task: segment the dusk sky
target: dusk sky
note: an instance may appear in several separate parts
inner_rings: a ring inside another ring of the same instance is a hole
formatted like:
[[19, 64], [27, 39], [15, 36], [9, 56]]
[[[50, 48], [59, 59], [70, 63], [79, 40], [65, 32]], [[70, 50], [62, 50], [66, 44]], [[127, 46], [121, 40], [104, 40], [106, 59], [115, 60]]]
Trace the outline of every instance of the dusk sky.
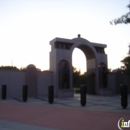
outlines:
[[[107, 44], [107, 49], [104, 50], [108, 56], [108, 68], [116, 69], [122, 65], [120, 61], [127, 55], [128, 51], [128, 46], [130, 43], [130, 25], [121, 24], [117, 25], [110, 25], [110, 21], [121, 16], [129, 11], [129, 9], [125, 7], [129, 4], [129, 0], [0, 0], [0, 66], [13, 65], [19, 67], [25, 67], [29, 64], [34, 64], [38, 68], [42, 70], [49, 70], [49, 57], [50, 47], [49, 42], [56, 37], [66, 38], [71, 39], [75, 38], [79, 33], [84, 38], [92, 42]], [[73, 66], [78, 69], [80, 68], [82, 72], [86, 71], [86, 63], [84, 53], [78, 49], [75, 49], [72, 56], [73, 60]]]

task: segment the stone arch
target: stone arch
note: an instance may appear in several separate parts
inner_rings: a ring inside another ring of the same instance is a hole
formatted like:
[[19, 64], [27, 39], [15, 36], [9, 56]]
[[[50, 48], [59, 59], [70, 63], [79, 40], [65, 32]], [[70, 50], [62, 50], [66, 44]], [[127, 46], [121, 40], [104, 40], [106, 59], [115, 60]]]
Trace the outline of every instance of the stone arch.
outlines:
[[[60, 61], [62, 61], [64, 60], [69, 64], [70, 68], [70, 72], [69, 79], [70, 85], [69, 89], [70, 91], [67, 90], [68, 93], [71, 92], [72, 92], [72, 55], [73, 51], [76, 47], [83, 51], [86, 57], [87, 63], [87, 78], [88, 78], [90, 82], [87, 82], [88, 90], [91, 93], [101, 94], [102, 90], [100, 90], [99, 83], [98, 66], [101, 62], [105, 63], [107, 67], [107, 56], [104, 51], [104, 48], [106, 48], [106, 45], [104, 44], [90, 42], [87, 40], [83, 38], [81, 38], [78, 34], [78, 38], [71, 39], [57, 38], [56, 38], [51, 41], [50, 42], [51, 47], [50, 58], [50, 70], [54, 72], [54, 79], [55, 93], [56, 97], [58, 97], [62, 94], [63, 96], [63, 93], [60, 92], [59, 85], [59, 65]], [[71, 95], [71, 96], [74, 94], [68, 94]]]
[[83, 52], [88, 60], [94, 58], [95, 58], [95, 65], [97, 65], [97, 57], [95, 48], [93, 47], [89, 41], [82, 38], [78, 39], [80, 38], [75, 38], [71, 40], [75, 43], [74, 44], [71, 48], [71, 56], [73, 51], [76, 47], [79, 48], [82, 52], [83, 50]]
[[97, 75], [97, 70], [98, 72], [96, 65], [97, 67], [97, 62], [96, 51], [95, 49], [88, 40], [82, 38], [78, 39], [80, 38], [75, 38], [71, 40], [74, 42], [74, 43], [72, 47], [71, 48], [71, 55], [72, 57], [73, 50], [76, 48], [78, 48], [85, 54], [86, 60], [87, 61], [86, 64], [87, 76], [86, 74], [87, 84], [87, 89], [88, 93], [94, 94], [96, 93], [95, 90], [96, 86], [95, 86], [98, 81], [97, 80], [95, 77], [96, 73]]

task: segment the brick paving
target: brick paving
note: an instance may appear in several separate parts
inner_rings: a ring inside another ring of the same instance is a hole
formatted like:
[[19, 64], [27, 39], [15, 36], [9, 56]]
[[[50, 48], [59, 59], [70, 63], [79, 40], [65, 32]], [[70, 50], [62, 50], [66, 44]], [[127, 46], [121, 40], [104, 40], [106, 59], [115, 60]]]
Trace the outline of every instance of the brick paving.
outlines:
[[[122, 109], [120, 105], [120, 99], [118, 95], [116, 96], [107, 97], [101, 96], [94, 96], [88, 95], [87, 98], [87, 103], [85, 107], [80, 106], [80, 102], [79, 95], [75, 95], [75, 98], [54, 99], [54, 104], [49, 104], [46, 98], [34, 99], [36, 98], [29, 98], [27, 102], [25, 103], [21, 102], [20, 100], [8, 99], [4, 101], [0, 99], [0, 130], [21, 130], [29, 130], [27, 129], [36, 130], [118, 130], [117, 123], [120, 118], [124, 118], [126, 121], [130, 120], [130, 106], [126, 109]], [[130, 95], [129, 94], [129, 99], [130, 99]], [[130, 100], [129, 101], [128, 103], [129, 105], [130, 101]]]

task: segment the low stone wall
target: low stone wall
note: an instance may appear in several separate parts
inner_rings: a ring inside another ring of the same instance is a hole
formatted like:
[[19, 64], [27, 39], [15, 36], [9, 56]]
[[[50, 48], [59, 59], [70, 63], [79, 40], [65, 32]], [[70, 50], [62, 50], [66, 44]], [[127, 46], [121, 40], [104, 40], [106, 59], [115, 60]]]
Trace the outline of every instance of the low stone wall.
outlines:
[[120, 84], [127, 85], [128, 87], [128, 93], [130, 93], [130, 75], [123, 74], [119, 73], [109, 73], [108, 76], [108, 89], [111, 89], [114, 95], [115, 94], [120, 94]]
[[48, 87], [49, 85], [53, 85], [53, 81], [54, 83], [53, 78], [53, 72], [39, 72], [37, 75], [37, 96], [40, 97], [47, 96], [48, 94]]
[[22, 97], [22, 87], [25, 83], [25, 72], [13, 71], [0, 71], [0, 99], [2, 95], [1, 96], [2, 92], [2, 85], [5, 85], [3, 84], [7, 85], [7, 98], [13, 98]]
[[[47, 96], [48, 94], [48, 87], [49, 85], [53, 85], [53, 72], [42, 72], [38, 71], [34, 73], [29, 71], [11, 71], [9, 70], [7, 71], [4, 70], [0, 71], [0, 100], [2, 96], [2, 85], [6, 85], [7, 86], [7, 90], [6, 97], [9, 98], [22, 98], [22, 95], [23, 85], [28, 85], [28, 96], [31, 97], [40, 97]], [[33, 84], [34, 83], [36, 84]]]
[[[22, 93], [23, 85], [28, 85], [28, 96], [31, 97], [41, 97], [48, 96], [48, 86], [50, 85], [54, 85], [54, 77], [54, 73], [50, 71], [43, 72], [35, 70], [36, 71], [30, 71], [32, 70], [27, 71], [23, 71], [1, 70], [0, 73], [0, 100], [2, 96], [2, 85], [7, 85], [7, 98], [22, 98]], [[130, 75], [119, 74], [115, 73], [109, 73], [108, 76], [108, 83], [107, 88], [100, 88], [99, 90], [99, 94], [103, 95], [118, 94], [120, 93], [120, 84], [123, 84], [128, 86], [128, 93], [130, 93]], [[58, 91], [58, 96], [61, 97], [73, 97], [73, 90], [68, 90], [62, 90]], [[56, 90], [56, 87], [54, 86], [54, 95], [57, 95], [55, 94]], [[88, 80], [92, 82], [90, 83], [93, 83], [93, 80]]]

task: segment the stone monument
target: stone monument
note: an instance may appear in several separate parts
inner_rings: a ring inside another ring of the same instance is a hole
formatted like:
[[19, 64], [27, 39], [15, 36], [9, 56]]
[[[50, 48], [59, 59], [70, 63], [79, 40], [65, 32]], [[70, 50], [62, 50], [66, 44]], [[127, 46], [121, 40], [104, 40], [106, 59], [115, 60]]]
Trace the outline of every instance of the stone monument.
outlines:
[[[107, 55], [106, 55], [104, 50], [106, 47], [106, 45], [104, 44], [97, 43], [91, 42], [81, 37], [81, 35], [78, 35], [78, 37], [73, 39], [57, 38], [56, 38], [51, 41], [50, 42], [51, 47], [50, 58], [50, 71], [53, 71], [54, 73], [54, 96], [57, 97], [73, 97], [74, 93], [73, 91], [72, 76], [72, 56], [73, 50], [76, 48], [80, 48], [78, 49], [82, 50], [86, 57], [87, 63], [86, 67], [87, 69], [87, 76], [88, 78], [91, 77], [91, 80], [87, 82], [87, 86], [91, 92], [92, 93], [100, 94], [102, 90], [101, 91], [102, 87], [100, 87], [99, 74], [99, 67], [98, 67], [100, 63], [104, 63], [107, 69]], [[94, 83], [90, 83], [90, 81], [94, 81]], [[77, 61], [78, 63], [78, 58]], [[104, 81], [106, 80], [105, 78]]]

